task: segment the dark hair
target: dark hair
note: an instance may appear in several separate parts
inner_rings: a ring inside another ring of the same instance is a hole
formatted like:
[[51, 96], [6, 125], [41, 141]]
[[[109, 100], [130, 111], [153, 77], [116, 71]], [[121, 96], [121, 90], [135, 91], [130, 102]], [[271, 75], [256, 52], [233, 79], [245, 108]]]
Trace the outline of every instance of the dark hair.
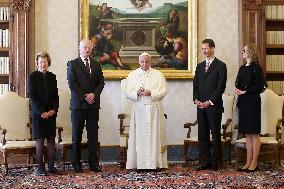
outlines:
[[211, 39], [204, 39], [202, 42], [202, 44], [206, 44], [207, 43], [211, 49], [212, 48], [214, 47], [215, 49], [215, 44], [213, 40]]
[[38, 52], [36, 55], [36, 56], [35, 60], [37, 65], [38, 65], [38, 60], [40, 57], [43, 58], [47, 58], [48, 64], [49, 67], [51, 64], [51, 60], [50, 55], [46, 52]]

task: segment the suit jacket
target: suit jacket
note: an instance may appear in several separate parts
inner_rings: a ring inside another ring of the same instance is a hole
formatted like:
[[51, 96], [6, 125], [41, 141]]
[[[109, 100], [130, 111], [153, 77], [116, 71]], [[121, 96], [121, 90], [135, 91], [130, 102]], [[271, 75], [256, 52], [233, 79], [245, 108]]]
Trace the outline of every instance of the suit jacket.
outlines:
[[34, 72], [30, 74], [29, 83], [28, 88], [29, 86], [29, 97], [31, 101], [32, 107], [32, 115], [40, 116], [43, 112], [48, 112], [49, 110], [53, 110], [58, 111], [59, 103], [58, 91], [57, 84], [56, 75], [51, 72], [46, 72], [44, 75], [43, 73], [38, 71], [34, 71]]
[[[100, 64], [90, 59], [90, 62], [91, 74], [89, 73], [88, 72], [84, 64], [84, 63], [80, 57], [76, 58], [76, 59], [69, 61], [67, 67], [68, 65], [67, 74], [68, 84], [71, 91], [71, 94], [70, 109], [89, 109], [87, 108], [95, 109], [99, 109], [100, 107], [100, 95], [103, 89], [104, 85], [104, 78], [102, 70]], [[88, 94], [86, 93], [91, 93], [95, 94], [95, 101], [92, 105], [88, 104], [85, 100], [85, 94]]]
[[[198, 100], [203, 102], [205, 101], [209, 101], [209, 100], [215, 105], [209, 107], [208, 111], [209, 110], [215, 111], [222, 112], [224, 111], [222, 98], [222, 94], [224, 93], [226, 87], [227, 75], [227, 71], [226, 64], [221, 61], [215, 57], [210, 66], [207, 72], [205, 72], [206, 61], [204, 61], [198, 64], [196, 68], [193, 84], [193, 100], [197, 99]], [[203, 110], [198, 108], [198, 112]]]

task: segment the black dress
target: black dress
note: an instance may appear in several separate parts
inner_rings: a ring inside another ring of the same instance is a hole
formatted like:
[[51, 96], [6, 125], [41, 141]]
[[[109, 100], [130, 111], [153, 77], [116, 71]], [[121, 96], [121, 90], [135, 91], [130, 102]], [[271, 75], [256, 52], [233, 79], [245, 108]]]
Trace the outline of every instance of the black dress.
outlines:
[[261, 101], [260, 94], [263, 90], [265, 81], [264, 79], [262, 70], [258, 63], [251, 63], [249, 66], [243, 65], [239, 68], [239, 70], [236, 81], [236, 88], [247, 92], [244, 94], [239, 96], [237, 105], [239, 109], [239, 133], [246, 134], [259, 134], [261, 131]]
[[58, 111], [59, 101], [57, 85], [56, 75], [50, 72], [43, 73], [38, 71], [34, 71], [36, 72], [31, 73], [29, 79], [29, 96], [31, 103], [32, 130], [33, 136], [35, 139], [40, 138], [47, 138], [56, 136], [56, 114], [49, 118], [50, 119], [45, 119], [41, 118], [41, 114], [48, 111], [53, 110]]

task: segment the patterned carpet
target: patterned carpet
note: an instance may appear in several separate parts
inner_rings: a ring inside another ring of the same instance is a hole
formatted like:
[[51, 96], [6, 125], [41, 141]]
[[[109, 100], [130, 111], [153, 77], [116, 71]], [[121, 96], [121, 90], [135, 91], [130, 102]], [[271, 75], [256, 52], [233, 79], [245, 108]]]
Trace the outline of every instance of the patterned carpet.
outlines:
[[32, 188], [63, 188], [70, 189], [111, 188], [122, 188], [126, 189], [135, 188], [189, 188], [197, 189], [210, 188], [234, 189], [257, 188], [261, 189], [266, 188], [272, 189], [277, 188], [284, 188], [284, 167], [272, 168], [270, 164], [261, 164], [258, 172], [248, 173], [239, 172], [235, 171], [233, 165], [225, 165], [225, 168], [218, 171], [196, 171], [192, 168], [196, 167], [196, 163], [192, 163], [186, 167], [182, 164], [171, 164], [167, 170], [157, 171], [131, 171], [123, 169], [116, 165], [105, 164], [101, 166], [103, 171], [100, 173], [93, 173], [88, 170], [87, 164], [84, 164], [84, 173], [74, 173], [70, 167], [67, 167], [66, 171], [61, 173], [60, 175], [51, 175], [44, 177], [35, 176], [34, 173], [36, 168], [19, 168], [10, 170], [9, 175], [5, 176], [3, 174], [3, 170], [1, 170], [0, 177], [0, 188], [4, 188], [15, 189], [19, 188], [23, 189]]

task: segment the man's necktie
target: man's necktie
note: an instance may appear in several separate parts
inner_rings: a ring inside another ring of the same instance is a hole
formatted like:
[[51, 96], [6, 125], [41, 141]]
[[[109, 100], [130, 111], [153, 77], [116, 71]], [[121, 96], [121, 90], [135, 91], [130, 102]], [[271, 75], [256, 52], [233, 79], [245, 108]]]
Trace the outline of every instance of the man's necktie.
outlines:
[[87, 72], [90, 74], [90, 65], [88, 59], [85, 59], [85, 64]]
[[205, 71], [206, 72], [207, 72], [210, 65], [210, 62], [206, 62]]

